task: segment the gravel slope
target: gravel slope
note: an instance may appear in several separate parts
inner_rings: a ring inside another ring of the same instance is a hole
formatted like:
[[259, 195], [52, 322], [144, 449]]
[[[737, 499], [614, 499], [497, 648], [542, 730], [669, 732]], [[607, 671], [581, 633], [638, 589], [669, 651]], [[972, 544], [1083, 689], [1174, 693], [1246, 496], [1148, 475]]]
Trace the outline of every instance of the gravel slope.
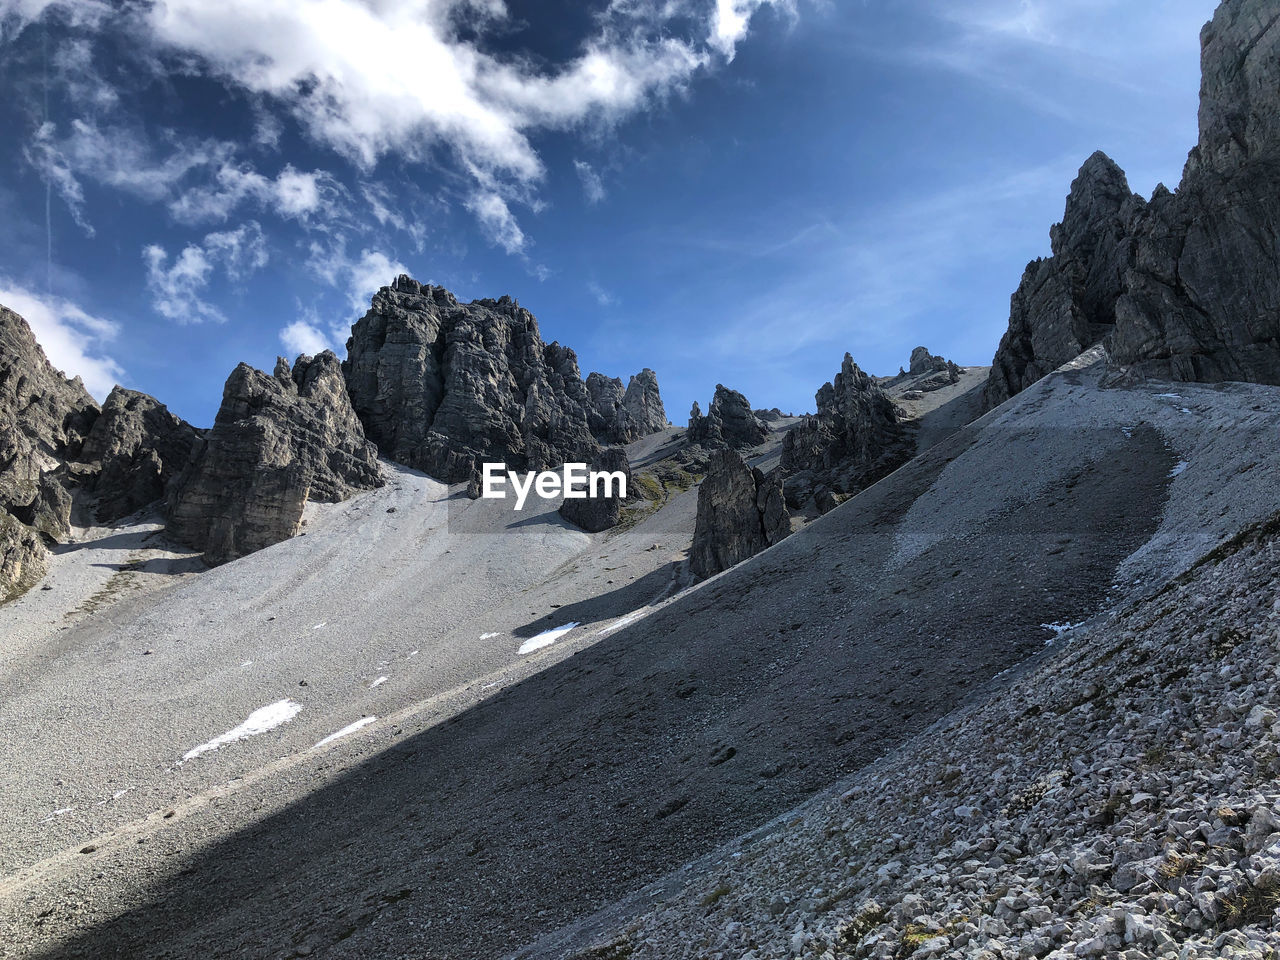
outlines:
[[[0, 724], [30, 775], [4, 783], [7, 875], [0, 883], [8, 956], [371, 956], [494, 957], [585, 915], [775, 816], [902, 743], [957, 707], [1009, 682], [1004, 672], [1054, 635], [1040, 624], [1081, 621], [1142, 583], [1165, 577], [1202, 536], [1205, 517], [1235, 528], [1280, 506], [1274, 491], [1280, 399], [1270, 388], [1180, 386], [1177, 407], [1156, 386], [1104, 391], [1096, 356], [1043, 382], [773, 549], [613, 630], [621, 617], [670, 589], [678, 534], [691, 518], [688, 493], [626, 535], [590, 540], [548, 516], [498, 535], [448, 533], [448, 506], [430, 480], [412, 474], [313, 520], [307, 534], [129, 608], [128, 600], [64, 635], [71, 641], [47, 677], [5, 676]], [[256, 709], [287, 696], [304, 707], [289, 724], [174, 767], [183, 752], [237, 725]], [[50, 778], [89, 784], [134, 775], [138, 786], [115, 802], [40, 824], [62, 801]], [[516, 655], [520, 642], [547, 627], [589, 617], [596, 622], [529, 658]], [[370, 713], [380, 721], [315, 753], [311, 744]], [[66, 745], [41, 733], [60, 717], [86, 718]], [[261, 680], [244, 679], [239, 657], [269, 664]], [[115, 706], [141, 697], [136, 721]]]

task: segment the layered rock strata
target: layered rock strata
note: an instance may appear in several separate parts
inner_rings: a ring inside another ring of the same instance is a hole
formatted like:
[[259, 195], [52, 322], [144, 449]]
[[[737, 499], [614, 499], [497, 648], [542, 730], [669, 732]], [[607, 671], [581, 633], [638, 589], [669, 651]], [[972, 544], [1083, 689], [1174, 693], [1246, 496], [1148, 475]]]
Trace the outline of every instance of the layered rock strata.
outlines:
[[781, 474], [777, 469], [767, 474], [748, 466], [738, 453], [729, 449], [718, 449], [711, 454], [707, 474], [700, 484], [695, 529], [690, 555], [690, 569], [696, 578], [706, 578], [729, 568], [785, 538], [791, 531], [790, 519], [783, 497]]
[[335, 355], [328, 350], [314, 358], [301, 356], [292, 367], [281, 357], [272, 376], [242, 363], [229, 376], [213, 428], [195, 444], [190, 460], [168, 490], [168, 531], [176, 539], [202, 551], [206, 563], [222, 563], [293, 536], [298, 531], [306, 501], [337, 502], [383, 483], [375, 446], [365, 439], [364, 431], [348, 399], [341, 368]]

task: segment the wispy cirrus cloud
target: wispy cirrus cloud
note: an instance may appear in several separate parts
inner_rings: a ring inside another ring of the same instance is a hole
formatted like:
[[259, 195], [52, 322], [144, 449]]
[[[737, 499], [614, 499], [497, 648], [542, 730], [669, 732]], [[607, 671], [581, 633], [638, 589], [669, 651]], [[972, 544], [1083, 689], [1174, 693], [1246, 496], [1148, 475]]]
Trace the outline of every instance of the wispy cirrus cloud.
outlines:
[[221, 310], [205, 298], [204, 294], [219, 267], [230, 280], [240, 280], [267, 264], [269, 257], [265, 235], [258, 221], [250, 221], [233, 230], [209, 233], [200, 243], [189, 244], [173, 259], [162, 246], [153, 243], [144, 248], [143, 256], [153, 308], [161, 315], [180, 324], [207, 322], [223, 323], [228, 319]]

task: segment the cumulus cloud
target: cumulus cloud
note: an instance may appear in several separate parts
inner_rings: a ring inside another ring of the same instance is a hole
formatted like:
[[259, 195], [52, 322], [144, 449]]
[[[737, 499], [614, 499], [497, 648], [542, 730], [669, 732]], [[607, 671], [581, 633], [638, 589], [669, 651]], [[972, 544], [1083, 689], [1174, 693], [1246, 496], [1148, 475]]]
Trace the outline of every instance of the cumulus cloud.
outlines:
[[219, 265], [231, 280], [242, 279], [268, 262], [266, 240], [260, 225], [255, 221], [250, 221], [235, 230], [209, 233], [200, 244], [189, 244], [172, 261], [164, 247], [154, 244], [144, 247], [143, 258], [147, 273], [147, 287], [151, 294], [154, 309], [163, 316], [181, 324], [209, 321], [221, 323], [227, 319], [221, 310], [202, 297]]
[[590, 163], [579, 160], [573, 160], [575, 170], [582, 184], [584, 195], [590, 205], [595, 205], [605, 200], [606, 193], [601, 176], [594, 169]]
[[529, 137], [536, 131], [612, 123], [686, 83], [717, 54], [730, 58], [761, 6], [790, 6], [792, 0], [718, 0], [704, 33], [681, 37], [668, 27], [689, 17], [684, 3], [616, 2], [595, 19], [596, 29], [571, 61], [549, 68], [488, 52], [474, 37], [510, 16], [501, 0], [222, 0], [168, 0], [150, 7], [147, 17], [153, 35], [162, 46], [199, 57], [211, 73], [255, 95], [270, 97], [290, 110], [312, 137], [370, 170], [384, 154], [395, 153], [412, 161], [427, 161], [442, 147], [476, 178], [466, 202], [492, 242], [513, 254], [523, 251], [527, 240], [509, 205], [528, 197], [510, 188], [540, 181], [545, 167]]
[[282, 344], [295, 356], [300, 354], [315, 355], [331, 348], [330, 340], [317, 324], [307, 319], [298, 319], [283, 328], [279, 335]]
[[0, 301], [26, 320], [51, 363], [70, 377], [80, 376], [91, 394], [101, 401], [116, 383], [123, 379], [124, 371], [114, 359], [103, 352], [104, 346], [115, 338], [119, 329], [117, 324], [90, 314], [66, 299], [34, 293], [22, 286], [0, 279]]
[[347, 255], [345, 237], [338, 237], [326, 248], [317, 243], [312, 244], [308, 265], [312, 272], [345, 294], [348, 304], [354, 312], [362, 314], [367, 310], [371, 296], [381, 287], [389, 285], [398, 275], [411, 273], [408, 267], [393, 257], [380, 250], [364, 248], [357, 257]]

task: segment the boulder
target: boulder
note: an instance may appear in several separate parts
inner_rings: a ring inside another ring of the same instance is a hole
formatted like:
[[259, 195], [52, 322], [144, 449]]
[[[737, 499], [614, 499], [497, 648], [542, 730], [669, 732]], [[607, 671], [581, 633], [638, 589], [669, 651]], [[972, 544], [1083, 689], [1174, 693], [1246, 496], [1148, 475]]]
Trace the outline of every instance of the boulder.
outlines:
[[582, 380], [575, 351], [556, 343], [544, 344], [535, 317], [509, 297], [460, 303], [449, 291], [401, 276], [374, 295], [371, 308], [352, 328], [343, 369], [351, 402], [369, 437], [386, 457], [424, 471], [445, 482], [466, 482], [480, 462], [502, 462], [512, 469], [545, 470], [569, 461], [589, 462], [599, 451], [601, 442], [622, 442], [642, 435], [653, 415], [649, 384], [656, 396], [656, 377], [636, 375], [642, 382], [630, 404], [619, 382], [599, 375], [589, 385]]
[[748, 466], [738, 453], [730, 449], [718, 449], [711, 454], [707, 474], [700, 484], [694, 537], [690, 553], [690, 571], [699, 579], [708, 577], [727, 569], [783, 539], [791, 532], [789, 515], [783, 500], [781, 474], [777, 469], [767, 474]]
[[[589, 496], [585, 498], [565, 498], [559, 510], [560, 515], [567, 521], [584, 530], [592, 533], [604, 531], [617, 525], [626, 498], [622, 496], [598, 497]], [[619, 447], [610, 447], [602, 450], [588, 465], [590, 471], [622, 472], [626, 476], [629, 489], [631, 478], [629, 462], [625, 451]]]
[[306, 501], [337, 502], [383, 483], [375, 446], [368, 442], [348, 399], [339, 361], [327, 350], [315, 358], [300, 356], [292, 368], [279, 362], [273, 376], [241, 363], [229, 376], [213, 428], [195, 443], [190, 459], [171, 484], [167, 498], [168, 533], [177, 540], [202, 551], [206, 563], [219, 564], [289, 538], [298, 532]]

